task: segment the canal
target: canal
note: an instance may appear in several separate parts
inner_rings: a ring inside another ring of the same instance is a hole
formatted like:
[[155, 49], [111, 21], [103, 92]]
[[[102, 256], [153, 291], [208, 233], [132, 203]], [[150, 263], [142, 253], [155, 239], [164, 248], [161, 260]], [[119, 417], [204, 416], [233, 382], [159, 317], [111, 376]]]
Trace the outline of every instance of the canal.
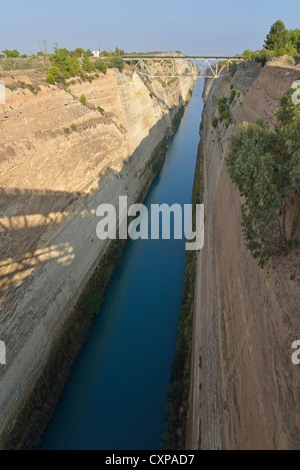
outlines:
[[[80, 352], [50, 424], [39, 449], [89, 449], [122, 450], [160, 449], [163, 442], [162, 436], [166, 418], [166, 397], [176, 345], [179, 312], [184, 280], [185, 256], [185, 240], [128, 240], [124, 251], [121, 265], [116, 270], [106, 291], [100, 312], [95, 319], [88, 337]], [[202, 98], [203, 80], [198, 80], [177, 132], [169, 141], [169, 149], [161, 171], [153, 182], [144, 203], [148, 207], [152, 204], [189, 204], [191, 200], [194, 173], [199, 135], [199, 127], [203, 105]]]

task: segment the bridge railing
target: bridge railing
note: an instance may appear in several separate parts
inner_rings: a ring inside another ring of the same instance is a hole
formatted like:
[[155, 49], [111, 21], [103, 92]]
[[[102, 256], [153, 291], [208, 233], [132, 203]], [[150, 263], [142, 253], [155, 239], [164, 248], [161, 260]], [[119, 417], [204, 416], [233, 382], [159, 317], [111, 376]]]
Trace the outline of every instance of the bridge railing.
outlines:
[[211, 78], [218, 78], [221, 74], [228, 73], [233, 63], [239, 62], [243, 60], [243, 56], [197, 56], [163, 55], [152, 55], [126, 55], [122, 56], [123, 60], [132, 66], [135, 71], [141, 75], [151, 78], [169, 78], [192, 77], [193, 79], [210, 77]]

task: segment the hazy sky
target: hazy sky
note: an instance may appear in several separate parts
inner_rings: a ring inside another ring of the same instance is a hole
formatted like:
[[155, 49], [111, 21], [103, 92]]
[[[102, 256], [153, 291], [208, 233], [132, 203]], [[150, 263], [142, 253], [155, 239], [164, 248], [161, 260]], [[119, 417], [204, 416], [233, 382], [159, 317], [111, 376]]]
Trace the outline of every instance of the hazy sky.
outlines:
[[116, 45], [127, 51], [168, 51], [180, 50], [186, 54], [202, 53], [209, 54], [226, 54], [243, 52], [247, 48], [256, 49], [261, 47], [272, 23], [278, 19], [282, 19], [289, 30], [300, 26], [300, 4], [299, 0], [184, 0], [50, 0], [0, 0], [0, 51], [4, 49], [17, 49], [22, 53], [37, 52], [39, 48], [39, 40], [43, 50], [43, 40], [47, 41], [48, 52], [52, 50], [54, 44], [71, 49], [78, 47], [94, 49], [114, 49]]

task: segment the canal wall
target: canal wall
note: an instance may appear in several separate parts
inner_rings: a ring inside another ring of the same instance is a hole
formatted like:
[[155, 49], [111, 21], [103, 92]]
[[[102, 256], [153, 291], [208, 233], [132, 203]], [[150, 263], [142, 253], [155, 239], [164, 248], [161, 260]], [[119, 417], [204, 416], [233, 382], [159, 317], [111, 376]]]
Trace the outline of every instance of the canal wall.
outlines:
[[[228, 151], [228, 139], [243, 121], [253, 121], [261, 117], [274, 127], [274, 113], [279, 104], [280, 97], [300, 75], [299, 67], [291, 66], [285, 59], [269, 62], [263, 67], [255, 62], [247, 62], [239, 65], [233, 77], [229, 75], [216, 80], [207, 80], [203, 95], [205, 103], [202, 119], [200, 155], [201, 161], [202, 201], [205, 205], [205, 243], [197, 258], [192, 355], [192, 373], [187, 444], [187, 449], [299, 449], [300, 421], [299, 368], [292, 363], [292, 343], [299, 332], [300, 299], [299, 282], [299, 249], [294, 249], [289, 255], [270, 260], [264, 269], [259, 269], [257, 263], [245, 248], [240, 221], [240, 207], [242, 200], [227, 173], [224, 161]], [[230, 97], [233, 88], [237, 94], [229, 109], [233, 123], [220, 122], [215, 129], [211, 124], [213, 117], [218, 117], [217, 100], [222, 97]]]
[[6, 365], [0, 365], [0, 439], [1, 446], [14, 427], [18, 417], [49, 361], [53, 347], [64, 331], [71, 312], [91, 275], [107, 251], [109, 244], [96, 238], [96, 209], [100, 203], [113, 203], [117, 208], [119, 195], [128, 196], [128, 204], [135, 202], [154, 177], [152, 164], [160, 145], [172, 132], [172, 122], [179, 109], [189, 98], [194, 83], [189, 77], [169, 82], [143, 80], [127, 66], [122, 73], [110, 68], [105, 75], [101, 74], [91, 82], [74, 79], [67, 89], [47, 84], [39, 71], [4, 73], [0, 76], [6, 85], [6, 104], [0, 107], [0, 213], [1, 259], [0, 265], [1, 319], [0, 338], [6, 345]]

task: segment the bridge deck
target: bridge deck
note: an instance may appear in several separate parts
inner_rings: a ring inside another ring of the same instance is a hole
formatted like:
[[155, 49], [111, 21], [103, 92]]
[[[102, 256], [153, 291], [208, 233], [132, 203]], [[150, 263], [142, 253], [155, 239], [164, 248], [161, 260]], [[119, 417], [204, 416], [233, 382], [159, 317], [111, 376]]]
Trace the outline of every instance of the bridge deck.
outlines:
[[120, 56], [124, 59], [130, 59], [134, 60], [143, 59], [158, 59], [156, 60], [163, 59], [177, 59], [198, 60], [227, 60], [234, 59], [239, 60], [243, 59], [243, 55], [224, 55], [220, 56], [216, 55], [122, 55], [124, 56]]

